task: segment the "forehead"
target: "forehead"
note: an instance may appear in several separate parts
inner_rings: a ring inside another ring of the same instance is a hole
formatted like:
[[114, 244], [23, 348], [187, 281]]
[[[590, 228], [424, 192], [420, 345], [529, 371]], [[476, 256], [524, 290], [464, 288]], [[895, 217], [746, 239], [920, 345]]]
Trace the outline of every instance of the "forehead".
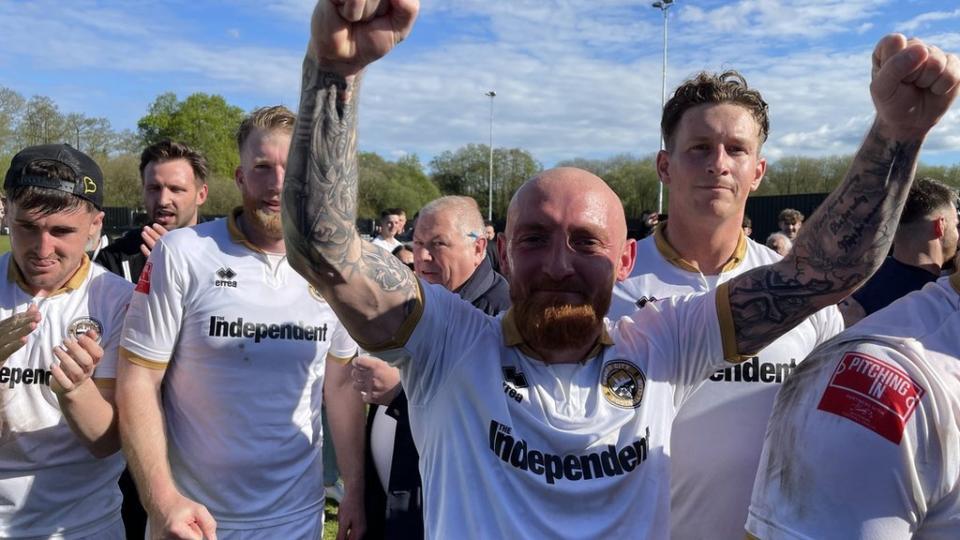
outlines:
[[457, 233], [456, 223], [450, 212], [441, 210], [420, 216], [417, 222], [417, 226], [414, 230], [414, 237], [420, 239], [427, 239], [439, 236], [448, 236]]
[[29, 209], [23, 208], [11, 201], [7, 201], [8, 213], [14, 222], [32, 223], [41, 226], [49, 227], [56, 226], [65, 226], [74, 227], [82, 224], [82, 220], [92, 215], [82, 205], [68, 210], [64, 210], [49, 214], [43, 214], [37, 209], [33, 208]]
[[175, 159], [161, 162], [156, 161], [148, 163], [144, 170], [144, 182], [150, 183], [153, 182], [191, 183], [195, 181], [195, 177], [193, 169], [189, 163], [183, 159]]
[[760, 126], [749, 110], [741, 105], [729, 103], [720, 104], [707, 104], [699, 105], [688, 110], [682, 116], [677, 132], [677, 139], [725, 137], [732, 137], [760, 145]]
[[257, 128], [252, 130], [245, 142], [241, 154], [241, 158], [251, 159], [274, 158], [281, 154], [284, 160], [292, 138], [292, 134], [282, 130], [268, 130]]
[[544, 188], [531, 189], [515, 201], [519, 206], [513, 214], [513, 226], [515, 230], [530, 228], [559, 228], [568, 230], [582, 228], [598, 228], [604, 231], [611, 225], [615, 211], [609, 198], [596, 191], [579, 189], [571, 184], [565, 185], [555, 183]]

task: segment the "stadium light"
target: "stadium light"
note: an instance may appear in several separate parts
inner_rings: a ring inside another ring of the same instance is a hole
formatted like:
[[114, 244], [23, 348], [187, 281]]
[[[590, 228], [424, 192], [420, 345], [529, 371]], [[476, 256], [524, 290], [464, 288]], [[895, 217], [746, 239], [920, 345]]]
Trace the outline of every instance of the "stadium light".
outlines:
[[[667, 55], [667, 46], [668, 24], [667, 10], [674, 4], [674, 0], [658, 0], [651, 4], [655, 9], [660, 9], [663, 15], [663, 37], [662, 60], [661, 110], [661, 114], [665, 105], [666, 87]], [[658, 192], [657, 209], [658, 213], [663, 213], [663, 185], [661, 181], [658, 184]], [[660, 151], [665, 148], [662, 132], [660, 138]]]

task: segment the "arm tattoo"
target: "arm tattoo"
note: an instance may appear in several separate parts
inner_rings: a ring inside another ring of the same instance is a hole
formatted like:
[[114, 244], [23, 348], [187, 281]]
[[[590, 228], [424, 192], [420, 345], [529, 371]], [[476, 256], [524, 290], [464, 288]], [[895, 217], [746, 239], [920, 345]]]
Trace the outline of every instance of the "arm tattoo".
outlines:
[[820, 309], [836, 303], [848, 295], [877, 269], [890, 249], [901, 212], [911, 185], [920, 148], [920, 141], [903, 142], [887, 140], [873, 128], [858, 152], [844, 183], [828, 197], [801, 229], [792, 252], [780, 262], [753, 270], [730, 280], [729, 297], [738, 347], [740, 354], [755, 353]]
[[[301, 101], [287, 165], [283, 196], [285, 241], [291, 264], [324, 294], [331, 303], [347, 310], [338, 312], [342, 319], [370, 320], [384, 313], [364, 312], [363, 306], [378, 306], [380, 310], [403, 304], [405, 313], [412, 309], [416, 295], [416, 283], [412, 272], [391, 254], [362, 240], [356, 227], [358, 186], [357, 139], [357, 111], [359, 75], [350, 83], [339, 75], [321, 70], [314, 59], [308, 56], [304, 61]], [[400, 295], [387, 300], [383, 295]], [[363, 298], [369, 294], [375, 295], [375, 299]]]

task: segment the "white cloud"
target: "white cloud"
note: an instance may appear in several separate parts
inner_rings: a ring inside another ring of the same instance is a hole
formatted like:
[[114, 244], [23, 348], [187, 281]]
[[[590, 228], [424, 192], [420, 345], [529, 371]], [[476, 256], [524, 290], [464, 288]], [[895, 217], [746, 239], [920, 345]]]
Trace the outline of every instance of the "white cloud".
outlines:
[[[645, 156], [659, 147], [662, 16], [647, 3], [634, 0], [496, 0], [423, 1], [420, 25], [405, 44], [368, 70], [362, 93], [360, 147], [393, 157], [416, 152], [426, 164], [436, 154], [469, 143], [487, 143], [490, 101], [483, 93], [495, 88], [494, 145], [526, 148], [547, 166], [571, 157], [602, 157], [627, 152]], [[768, 156], [845, 154], [856, 149], [873, 115], [869, 94], [869, 58], [877, 28], [889, 27], [880, 10], [893, 4], [887, 0], [832, 0], [813, 3], [801, 0], [681, 1], [670, 12], [668, 90], [698, 70], [739, 69], [771, 104], [771, 137], [764, 149]], [[85, 3], [59, 17], [42, 17], [50, 6], [0, 3], [0, 63], [22, 58], [65, 74], [67, 81], [71, 69], [118, 72], [154, 85], [138, 89], [144, 103], [166, 89], [223, 93], [230, 102], [297, 104], [302, 45], [279, 46], [236, 21], [211, 21], [221, 39], [214, 44], [181, 27], [174, 17]], [[237, 1], [237, 9], [272, 18], [269, 24], [301, 31], [312, 8], [312, 0]], [[924, 156], [957, 156], [960, 119], [954, 112], [930, 137]], [[931, 41], [949, 50], [960, 50], [960, 34], [931, 20]], [[109, 116], [112, 111], [84, 110], [81, 96], [72, 96], [74, 109], [96, 116]], [[223, 28], [235, 29], [242, 38], [226, 39]], [[56, 40], [34, 40], [35, 35], [58, 36]]]
[[930, 12], [919, 15], [907, 21], [902, 23], [897, 27], [898, 31], [905, 32], [913, 32], [919, 28], [927, 25], [932, 22], [960, 18], [960, 8], [952, 11], [942, 11]]

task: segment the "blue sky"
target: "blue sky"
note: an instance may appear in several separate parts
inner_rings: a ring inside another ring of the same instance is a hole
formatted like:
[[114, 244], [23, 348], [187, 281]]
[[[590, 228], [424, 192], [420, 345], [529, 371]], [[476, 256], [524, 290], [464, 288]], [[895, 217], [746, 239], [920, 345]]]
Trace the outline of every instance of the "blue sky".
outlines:
[[[621, 153], [649, 154], [658, 148], [661, 73], [662, 15], [645, 0], [422, 0], [421, 15], [411, 37], [392, 54], [369, 68], [361, 95], [360, 147], [393, 158], [416, 152], [426, 164], [433, 155], [471, 143], [487, 143], [491, 100], [484, 93], [494, 89], [494, 145], [526, 148], [546, 166], [573, 157], [600, 158]], [[297, 106], [299, 73], [313, 1], [303, 0], [86, 1], [2, 0], [0, 4], [0, 83], [25, 95], [51, 96], [63, 110], [108, 118], [115, 129], [132, 129], [157, 95], [170, 90], [182, 98], [193, 92], [217, 93], [245, 109], [276, 103]], [[786, 155], [821, 156], [855, 151], [873, 116], [868, 90], [871, 48], [882, 35], [894, 30], [924, 38], [945, 49], [960, 53], [960, 0], [679, 0], [669, 11], [668, 91], [698, 70], [739, 69], [764, 95], [771, 107], [771, 135], [764, 151], [771, 160]], [[931, 135], [921, 160], [933, 164], [960, 164], [960, 104]]]

